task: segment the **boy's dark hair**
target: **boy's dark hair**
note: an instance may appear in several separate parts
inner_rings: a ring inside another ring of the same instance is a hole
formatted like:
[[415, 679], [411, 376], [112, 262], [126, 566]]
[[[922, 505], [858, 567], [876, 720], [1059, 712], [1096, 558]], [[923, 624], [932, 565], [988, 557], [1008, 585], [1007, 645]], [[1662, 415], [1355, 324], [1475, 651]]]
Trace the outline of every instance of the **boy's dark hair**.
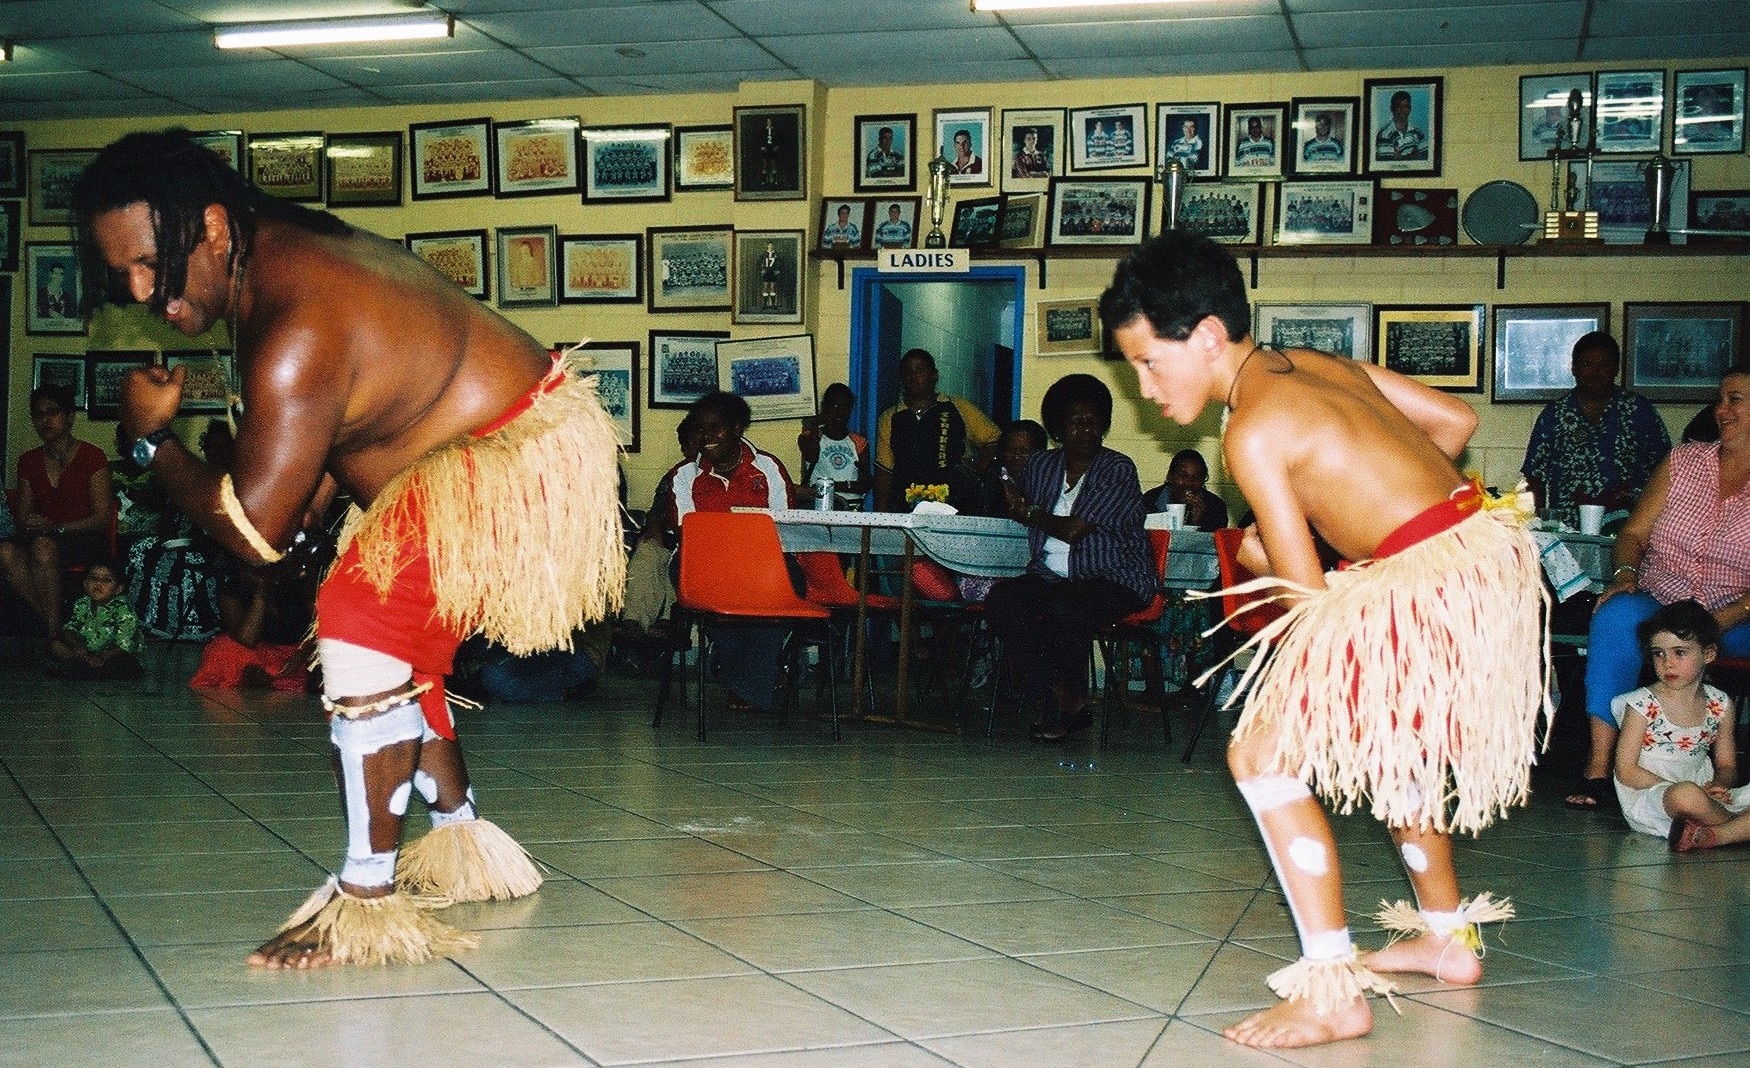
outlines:
[[1047, 449], [1049, 442], [1045, 429], [1039, 422], [1028, 419], [1020, 419], [1005, 423], [1001, 428], [999, 442], [1006, 441], [1011, 434], [1025, 434], [1037, 450]]
[[[1209, 238], [1172, 230], [1148, 241], [1121, 260], [1100, 303], [1101, 318], [1108, 335], [1141, 316], [1160, 339], [1185, 340], [1201, 320], [1214, 315], [1224, 324], [1229, 340], [1236, 341], [1250, 333], [1251, 316], [1244, 280], [1237, 262], [1225, 247]], [[1123, 358], [1110, 344], [1105, 354], [1110, 360]]]
[[1062, 440], [1063, 423], [1070, 406], [1077, 403], [1085, 403], [1093, 406], [1101, 421], [1101, 434], [1110, 430], [1113, 402], [1111, 391], [1100, 379], [1084, 372], [1062, 377], [1049, 387], [1041, 402], [1041, 419], [1053, 439]]
[[1585, 334], [1574, 342], [1571, 352], [1576, 355], [1584, 351], [1597, 351], [1607, 354], [1611, 359], [1620, 362], [1621, 350], [1618, 341], [1606, 331], [1593, 331]]
[[821, 398], [823, 403], [837, 395], [845, 395], [854, 406], [856, 398], [855, 394], [847, 384], [840, 382], [834, 382], [826, 387], [822, 393]]
[[32, 407], [40, 400], [49, 400], [68, 413], [75, 412], [77, 406], [72, 388], [64, 384], [51, 383], [34, 387], [30, 392], [28, 402]]
[[916, 359], [923, 361], [930, 369], [936, 369], [937, 365], [932, 353], [922, 348], [914, 348], [904, 352], [899, 361], [902, 365], [905, 361]]
[[174, 128], [159, 132], [139, 132], [122, 137], [99, 152], [73, 185], [73, 203], [81, 225], [85, 264], [91, 275], [87, 293], [108, 293], [103, 262], [94, 245], [90, 222], [96, 215], [143, 202], [149, 207], [157, 256], [155, 284], [147, 307], [161, 315], [169, 301], [182, 297], [187, 281], [188, 256], [205, 236], [205, 209], [214, 203], [226, 208], [232, 242], [228, 267], [235, 272], [249, 257], [259, 216], [286, 221], [321, 234], [344, 235], [353, 229], [334, 215], [275, 198], [254, 186], [218, 155], [193, 140], [187, 129]]
[[91, 560], [86, 565], [85, 575], [89, 575], [92, 570], [99, 568], [107, 569], [115, 579], [119, 585], [125, 586], [126, 582], [125, 570], [119, 559], [104, 552]]
[[714, 391], [703, 396], [694, 402], [689, 411], [689, 417], [696, 419], [709, 415], [713, 415], [734, 425], [746, 428], [751, 424], [751, 409], [745, 399], [732, 393]]
[[1637, 627], [1637, 637], [1643, 647], [1649, 646], [1654, 635], [1662, 632], [1671, 634], [1683, 641], [1694, 641], [1703, 648], [1718, 647], [1721, 639], [1721, 629], [1715, 617], [1696, 600], [1686, 599], [1659, 608]]

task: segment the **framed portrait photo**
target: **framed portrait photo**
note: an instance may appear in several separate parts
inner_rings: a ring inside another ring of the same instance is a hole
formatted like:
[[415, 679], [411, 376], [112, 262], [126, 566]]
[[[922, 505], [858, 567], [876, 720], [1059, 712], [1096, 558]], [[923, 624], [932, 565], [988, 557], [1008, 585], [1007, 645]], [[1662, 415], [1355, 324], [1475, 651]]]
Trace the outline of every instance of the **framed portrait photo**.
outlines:
[[1156, 109], [1156, 125], [1158, 144], [1156, 159], [1160, 165], [1176, 157], [1194, 178], [1215, 178], [1220, 172], [1222, 157], [1220, 147], [1220, 103], [1159, 103]]
[[493, 124], [495, 166], [494, 195], [503, 198], [574, 192], [579, 189], [579, 140], [580, 120], [574, 117], [560, 117]]
[[1050, 188], [1050, 216], [1046, 244], [1054, 246], [1139, 244], [1148, 231], [1151, 179], [1138, 178], [1053, 178]]
[[1221, 181], [1212, 183], [1193, 183], [1186, 188], [1181, 201], [1179, 224], [1180, 228], [1226, 244], [1259, 244], [1262, 240], [1266, 184], [1241, 181]]
[[1574, 304], [1498, 305], [1493, 309], [1493, 362], [1491, 396], [1493, 402], [1547, 402], [1561, 398], [1576, 386], [1571, 367], [1574, 344], [1583, 336], [1594, 331], [1609, 331], [1609, 303]]
[[822, 200], [815, 247], [825, 251], [851, 253], [868, 250], [871, 236], [870, 227], [871, 202], [865, 198], [828, 197]]
[[922, 198], [918, 196], [871, 197], [873, 224], [870, 234], [871, 247], [876, 249], [893, 248], [904, 249], [914, 247], [917, 235], [917, 226]]
[[22, 197], [25, 191], [26, 150], [24, 133], [17, 131], [0, 131], [0, 197]]
[[728, 311], [732, 309], [732, 227], [724, 225], [703, 227], [654, 227], [647, 230], [650, 265], [650, 275], [647, 293], [647, 309], [653, 312], [680, 311]]
[[493, 179], [493, 143], [490, 118], [481, 118], [414, 124], [409, 127], [411, 195], [414, 200], [491, 195]]
[[732, 322], [797, 324], [803, 321], [803, 269], [805, 262], [805, 236], [802, 230], [760, 230], [756, 231], [736, 231], [734, 236], [736, 295], [732, 316]]
[[1481, 392], [1481, 339], [1484, 321], [1484, 305], [1375, 306], [1375, 359], [1378, 364], [1430, 386], [1452, 392]]
[[[1583, 161], [1571, 165], [1576, 186], [1583, 192], [1584, 204], [1598, 212], [1600, 237], [1608, 244], [1643, 244], [1652, 223], [1652, 205], [1645, 180], [1643, 162], [1628, 160], [1594, 160], [1588, 169]], [[1687, 243], [1687, 235], [1676, 231], [1688, 229], [1691, 160], [1674, 161], [1669, 208], [1670, 241], [1674, 244]]]
[[1740, 153], [1745, 149], [1745, 116], [1746, 68], [1712, 70], [1682, 70], [1675, 72], [1673, 82], [1673, 119], [1672, 152], [1677, 155]]
[[498, 303], [501, 308], [553, 306], [557, 303], [557, 235], [555, 226], [497, 228], [495, 235], [498, 282]]
[[667, 123], [611, 127], [583, 127], [580, 132], [583, 160], [583, 183], [582, 198], [584, 202], [656, 202], [670, 200], [669, 160], [672, 129]]
[[[1690, 229], [1689, 242], [1693, 244], [1706, 244], [1750, 239], [1750, 190], [1692, 191], [1690, 195], [1689, 218]], [[1714, 233], [1700, 233], [1696, 231], [1717, 231]]]
[[1289, 173], [1298, 176], [1347, 176], [1357, 174], [1356, 134], [1360, 109], [1359, 99], [1354, 97], [1296, 97], [1291, 103]]
[[806, 177], [806, 107], [802, 104], [768, 107], [737, 107], [732, 110], [736, 153], [734, 196], [736, 200], [807, 200]]
[[1064, 174], [1065, 129], [1065, 113], [1063, 109], [1004, 109], [1001, 113], [1001, 142], [1005, 149], [1001, 186], [1005, 192], [1029, 192], [1042, 193], [1048, 190], [1050, 178]]
[[1596, 74], [1595, 135], [1595, 150], [1600, 153], [1656, 153], [1662, 148], [1665, 104], [1665, 72], [1661, 70], [1601, 71]]
[[607, 234], [586, 236], [563, 236], [559, 239], [560, 259], [559, 303], [637, 303], [643, 300], [641, 255], [643, 234]]
[[1276, 244], [1368, 244], [1372, 243], [1377, 190], [1372, 180], [1326, 180], [1322, 181], [1285, 181], [1280, 184], [1277, 200]]
[[76, 407], [83, 409], [87, 403], [86, 373], [87, 363], [85, 356], [80, 354], [50, 353], [33, 354], [31, 388], [35, 389], [50, 386], [65, 388], [71, 392]]
[[26, 333], [32, 335], [84, 335], [88, 329], [84, 315], [84, 291], [77, 246], [70, 243], [29, 242], [25, 244], [26, 288]]
[[1049, 213], [1046, 193], [1004, 194], [999, 226], [998, 247], [1009, 249], [1031, 249], [1044, 247], [1046, 222]]
[[180, 414], [223, 413], [229, 408], [233, 366], [233, 355], [229, 350], [170, 350], [163, 353], [166, 369], [187, 368]]
[[31, 150], [28, 154], [28, 179], [29, 223], [34, 226], [71, 226], [76, 222], [72, 198], [72, 187], [84, 169], [98, 155], [95, 150]]
[[701, 126], [678, 126], [674, 128], [673, 189], [678, 192], [733, 189], [735, 162], [733, 127], [728, 125], [705, 125]]
[[1098, 353], [1104, 341], [1099, 315], [1099, 297], [1038, 301], [1035, 314], [1036, 330], [1035, 352], [1043, 356], [1085, 355]]
[[14, 272], [18, 270], [21, 239], [22, 219], [21, 203], [16, 200], [0, 201], [0, 272]]
[[992, 112], [990, 108], [977, 109], [937, 109], [932, 114], [935, 151], [949, 162], [947, 179], [950, 186], [992, 186], [992, 165], [988, 159], [991, 146]]
[[191, 133], [190, 139], [218, 155], [229, 166], [240, 173], [244, 172], [245, 148], [245, 133], [241, 130], [214, 130]]
[[402, 202], [402, 134], [398, 131], [327, 135], [324, 148], [325, 180], [328, 204], [332, 206], [399, 206]]
[[856, 166], [855, 189], [860, 192], [884, 190], [909, 190], [915, 187], [917, 160], [916, 114], [858, 115], [854, 121], [854, 147]]
[[132, 370], [150, 366], [155, 362], [156, 353], [150, 351], [130, 350], [91, 350], [86, 354], [87, 366], [86, 380], [88, 391], [86, 402], [87, 417], [93, 420], [113, 420], [119, 418], [122, 381]]
[[1654, 401], [1706, 401], [1716, 398], [1721, 375], [1738, 362], [1742, 347], [1745, 304], [1738, 302], [1670, 302], [1660, 303], [1630, 302], [1624, 303], [1624, 385]]
[[813, 334], [719, 342], [717, 346], [717, 388], [741, 397], [748, 402], [754, 421], [790, 419], [812, 416], [817, 412]]
[[649, 408], [654, 409], [685, 409], [701, 397], [718, 389], [717, 345], [729, 337], [728, 331], [702, 331], [656, 330], [649, 333], [650, 375]]
[[[1589, 149], [1591, 144], [1593, 129], [1593, 79], [1591, 71], [1524, 76], [1519, 79], [1520, 102], [1519, 119], [1519, 160], [1549, 160], [1551, 151], [1560, 146], [1564, 149]], [[1571, 116], [1579, 129], [1576, 137], [1569, 125]]]
[[1141, 103], [1092, 108], [1070, 109], [1069, 113], [1070, 169], [1074, 172], [1147, 166], [1149, 146], [1146, 127], [1147, 106]]
[[323, 198], [323, 167], [324, 137], [321, 133], [299, 132], [295, 133], [266, 133], [249, 137], [247, 175], [261, 189], [283, 200], [302, 202], [320, 202]]
[[1373, 323], [1372, 306], [1366, 303], [1260, 303], [1255, 306], [1255, 323], [1254, 336], [1257, 342], [1276, 349], [1305, 348], [1369, 362], [1373, 361], [1371, 332]]
[[490, 298], [490, 283], [487, 271], [487, 235], [485, 229], [411, 233], [405, 235], [404, 242], [409, 251], [424, 260], [440, 273], [477, 299], [485, 301]]
[[556, 342], [554, 351], [568, 352], [580, 349], [587, 354], [591, 373], [597, 377], [597, 396], [614, 423], [621, 446], [628, 453], [637, 454], [640, 450], [640, 344], [633, 341], [590, 341], [581, 343]]
[[1226, 174], [1231, 180], [1253, 179], [1262, 180], [1279, 179], [1284, 173], [1283, 139], [1286, 133], [1287, 103], [1226, 104], [1224, 112]]
[[997, 195], [988, 197], [966, 198], [955, 201], [951, 230], [948, 243], [949, 247], [959, 247], [973, 249], [988, 249], [996, 246], [1000, 237], [1004, 197]]
[[1438, 176], [1441, 172], [1441, 147], [1443, 135], [1442, 99], [1444, 78], [1435, 77], [1364, 79], [1365, 131], [1367, 140], [1365, 172], [1375, 174]]

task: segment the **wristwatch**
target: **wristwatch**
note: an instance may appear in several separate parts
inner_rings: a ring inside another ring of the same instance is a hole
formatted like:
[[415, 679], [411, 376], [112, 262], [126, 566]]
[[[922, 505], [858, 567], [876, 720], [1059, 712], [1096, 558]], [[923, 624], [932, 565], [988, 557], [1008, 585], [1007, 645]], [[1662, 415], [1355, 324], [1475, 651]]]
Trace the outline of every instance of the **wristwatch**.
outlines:
[[149, 467], [159, 446], [165, 441], [176, 437], [173, 430], [169, 425], [149, 433], [145, 436], [135, 440], [131, 452], [131, 458], [134, 464], [143, 469]]

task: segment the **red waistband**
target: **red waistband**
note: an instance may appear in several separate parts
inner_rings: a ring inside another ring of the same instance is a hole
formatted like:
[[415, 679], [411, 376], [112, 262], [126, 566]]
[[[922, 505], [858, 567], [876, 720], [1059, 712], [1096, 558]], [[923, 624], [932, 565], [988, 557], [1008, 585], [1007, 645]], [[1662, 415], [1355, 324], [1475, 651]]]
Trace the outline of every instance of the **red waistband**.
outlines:
[[1381, 559], [1393, 555], [1449, 529], [1468, 517], [1482, 506], [1482, 496], [1474, 485], [1468, 484], [1457, 488], [1451, 497], [1432, 506], [1408, 520], [1382, 540], [1374, 552], [1374, 559]]
[[483, 426], [472, 431], [469, 436], [477, 439], [482, 438], [504, 427], [529, 409], [537, 398], [556, 389], [565, 381], [566, 375], [561, 362], [561, 355], [555, 352], [550, 354], [553, 360], [552, 367], [545, 376], [520, 397], [513, 401], [503, 412]]

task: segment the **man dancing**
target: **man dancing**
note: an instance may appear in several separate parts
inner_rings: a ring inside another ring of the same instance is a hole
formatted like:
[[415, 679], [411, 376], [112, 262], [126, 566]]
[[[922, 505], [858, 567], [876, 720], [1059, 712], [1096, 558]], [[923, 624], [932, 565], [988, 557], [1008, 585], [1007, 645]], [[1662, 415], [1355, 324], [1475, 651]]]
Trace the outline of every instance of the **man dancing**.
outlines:
[[[241, 376], [235, 462], [229, 474], [207, 466], [171, 434], [186, 376], [159, 368], [135, 372], [122, 384], [121, 431], [180, 508], [246, 561], [277, 561], [311, 509], [343, 487], [354, 499], [341, 554], [318, 596], [316, 636], [347, 833], [345, 866], [248, 961], [269, 968], [424, 960], [473, 942], [426, 911], [432, 905], [532, 893], [541, 877], [519, 845], [478, 815], [441, 685], [461, 638], [478, 631], [517, 655], [569, 645], [573, 631], [613, 610], [624, 578], [613, 430], [593, 384], [399, 246], [322, 213], [267, 196], [181, 131], [127, 135], [104, 149], [78, 180], [74, 196], [85, 242], [127, 292], [180, 332], [194, 336], [227, 321]], [[398, 860], [402, 819], [414, 788], [426, 799], [434, 829]]]
[[[1289, 612], [1259, 634], [1260, 654], [1243, 679], [1249, 695], [1227, 755], [1239, 789], [1255, 816], [1299, 932], [1303, 957], [1268, 978], [1283, 1002], [1225, 1031], [1230, 1040], [1261, 1047], [1303, 1046], [1365, 1035], [1373, 1024], [1365, 993], [1392, 991], [1376, 971], [1425, 973], [1448, 983], [1473, 984], [1482, 977], [1476, 924], [1511, 914], [1487, 894], [1461, 902], [1448, 832], [1475, 832], [1527, 795], [1540, 711], [1549, 716], [1538, 551], [1516, 512], [1465, 484], [1454, 464], [1477, 424], [1469, 405], [1380, 367], [1302, 349], [1276, 351], [1253, 342], [1242, 274], [1228, 251], [1206, 238], [1175, 233], [1150, 241], [1121, 263], [1100, 308], [1124, 357], [1137, 370], [1142, 393], [1183, 426], [1217, 400], [1228, 408], [1223, 458], [1258, 519], [1243, 541], [1242, 562], [1277, 585]], [[1390, 829], [1420, 906], [1390, 905], [1379, 921], [1405, 938], [1361, 959], [1349, 939], [1332, 831], [1308, 783], [1345, 812], [1364, 802]], [[1314, 545], [1315, 531], [1355, 566], [1324, 574]]]

